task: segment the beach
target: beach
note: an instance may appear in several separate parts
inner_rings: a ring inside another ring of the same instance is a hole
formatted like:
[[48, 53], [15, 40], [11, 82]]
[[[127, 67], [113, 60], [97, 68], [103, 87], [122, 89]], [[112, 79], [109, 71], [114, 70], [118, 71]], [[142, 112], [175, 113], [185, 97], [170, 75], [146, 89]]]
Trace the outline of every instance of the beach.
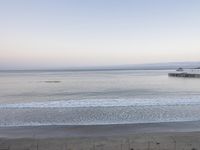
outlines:
[[29, 126], [25, 127], [1, 127], [0, 130], [0, 149], [3, 150], [158, 150], [195, 150], [200, 149], [200, 121], [193, 121], [191, 122], [182, 122], [160, 123], [131, 124], [99, 125], [95, 125], [65, 126], [37, 126], [33, 127]]

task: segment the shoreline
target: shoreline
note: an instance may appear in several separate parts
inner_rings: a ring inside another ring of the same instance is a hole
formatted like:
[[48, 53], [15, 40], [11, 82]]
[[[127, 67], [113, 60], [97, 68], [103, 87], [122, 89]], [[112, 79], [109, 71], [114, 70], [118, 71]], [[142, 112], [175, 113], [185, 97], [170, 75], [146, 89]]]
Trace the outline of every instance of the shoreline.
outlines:
[[39, 139], [60, 138], [71, 138], [92, 137], [99, 137], [120, 136], [124, 136], [142, 134], [163, 133], [179, 133], [196, 132], [200, 132], [200, 121], [186, 121], [182, 122], [170, 122], [152, 123], [148, 123], [126, 124], [122, 124], [100, 125], [60, 125], [38, 126], [29, 126], [7, 127], [0, 127], [0, 138], [13, 139], [28, 138], [30, 139], [35, 138]]
[[194, 121], [190, 122], [156, 123], [136, 124], [116, 125], [106, 125], [72, 126], [54, 126], [22, 127], [8, 127], [0, 128], [0, 150], [196, 150], [200, 149], [200, 121]]

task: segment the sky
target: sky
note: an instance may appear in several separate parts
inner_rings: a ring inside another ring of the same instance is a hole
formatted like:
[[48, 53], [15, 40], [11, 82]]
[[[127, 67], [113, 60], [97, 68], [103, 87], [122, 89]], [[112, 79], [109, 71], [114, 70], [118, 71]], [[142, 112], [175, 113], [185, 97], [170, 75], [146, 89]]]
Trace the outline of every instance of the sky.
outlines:
[[166, 62], [195, 61], [200, 61], [200, 0], [47, 0], [0, 0], [0, 69], [51, 68], [60, 68], [90, 66], [108, 66], [113, 65], [136, 64]]

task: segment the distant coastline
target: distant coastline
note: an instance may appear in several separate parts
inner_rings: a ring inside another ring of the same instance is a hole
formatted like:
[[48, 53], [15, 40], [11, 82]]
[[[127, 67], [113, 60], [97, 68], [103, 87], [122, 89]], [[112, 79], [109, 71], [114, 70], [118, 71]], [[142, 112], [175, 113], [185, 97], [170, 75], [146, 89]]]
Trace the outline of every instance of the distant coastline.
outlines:
[[103, 66], [97, 66], [79, 67], [73, 67], [51, 68], [47, 67], [49, 68], [19, 68], [5, 69], [5, 67], [1, 69], [0, 67], [0, 72], [28, 72], [26, 71], [35, 72], [47, 72], [52, 71], [52, 72], [75, 71], [108, 71], [131, 70], [176, 70], [176, 69], [181, 67], [185, 69], [195, 69], [199, 68], [200, 64], [200, 62], [169, 62], [165, 63], [157, 63], [141, 64], [125, 65], [121, 65]]

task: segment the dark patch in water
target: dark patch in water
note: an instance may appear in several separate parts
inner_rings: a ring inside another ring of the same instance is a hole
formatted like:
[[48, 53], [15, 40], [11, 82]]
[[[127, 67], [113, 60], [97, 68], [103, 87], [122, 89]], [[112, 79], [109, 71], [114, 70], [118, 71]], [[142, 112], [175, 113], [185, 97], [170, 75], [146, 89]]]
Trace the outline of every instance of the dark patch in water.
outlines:
[[46, 83], [60, 83], [62, 81], [58, 81], [54, 80], [56, 81], [43, 81]]

